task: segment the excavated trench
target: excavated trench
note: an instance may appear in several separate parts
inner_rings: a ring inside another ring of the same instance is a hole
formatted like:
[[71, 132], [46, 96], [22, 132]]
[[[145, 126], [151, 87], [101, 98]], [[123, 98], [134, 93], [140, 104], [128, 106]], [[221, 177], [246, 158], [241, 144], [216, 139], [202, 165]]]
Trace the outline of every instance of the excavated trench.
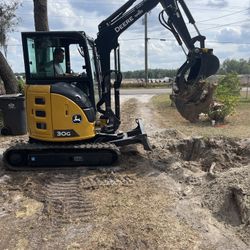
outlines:
[[249, 160], [248, 148], [243, 148], [241, 141], [236, 139], [226, 138], [221, 137], [213, 138], [209, 138], [196, 137], [192, 138], [187, 138], [179, 140], [167, 142], [163, 147], [163, 149], [168, 151], [171, 156], [181, 160], [185, 162], [197, 162], [203, 171], [208, 172], [213, 164], [214, 166], [214, 170], [220, 172], [225, 171], [231, 168], [243, 166], [247, 164]]
[[185, 135], [185, 128], [181, 131], [173, 128], [169, 128], [168, 117], [163, 117], [154, 111], [150, 105], [145, 104], [141, 106], [141, 100], [130, 99], [125, 107], [129, 110], [135, 110], [135, 113], [128, 112], [129, 118], [136, 116], [141, 117], [146, 125], [150, 141], [153, 147], [153, 151], [147, 155], [150, 161], [150, 166], [166, 174], [177, 182], [175, 189], [175, 195], [179, 199], [174, 210], [177, 216], [179, 216], [185, 221], [205, 232], [208, 242], [210, 238], [213, 243], [215, 238], [219, 238], [218, 246], [211, 243], [211, 249], [245, 249], [245, 246], [238, 247], [237, 244], [228, 244], [228, 239], [223, 240], [223, 235], [227, 235], [233, 242], [237, 242], [239, 238], [248, 245], [250, 244], [250, 138], [242, 139], [218, 136], [214, 137], [200, 137], [202, 136], [189, 137]]
[[153, 135], [152, 136], [155, 149], [150, 156], [157, 166], [157, 158], [162, 168], [165, 165], [160, 163], [166, 161], [165, 168], [169, 166], [168, 162], [175, 161], [182, 162], [184, 165], [193, 163], [200, 167], [201, 171], [208, 172], [212, 169], [217, 172], [222, 172], [230, 169], [247, 165], [250, 161], [250, 139], [241, 139], [225, 137], [203, 137], [199, 136], [193, 137], [188, 137], [176, 130], [172, 129], [166, 129]]
[[[249, 244], [250, 228], [250, 139], [241, 139], [221, 137], [213, 137], [209, 138], [199, 137], [186, 137], [178, 131], [173, 129], [168, 129], [161, 132], [156, 132], [153, 136], [154, 148], [153, 152], [149, 156], [154, 167], [166, 173], [182, 185], [180, 194], [182, 202], [180, 203], [179, 208], [182, 212], [187, 209], [194, 209], [198, 203], [200, 207], [207, 209], [212, 216], [218, 223], [230, 228], [245, 242]], [[189, 218], [190, 214], [182, 215], [186, 212], [181, 215]], [[183, 202], [188, 199], [189, 205]], [[189, 207], [192, 202], [194, 207]]]

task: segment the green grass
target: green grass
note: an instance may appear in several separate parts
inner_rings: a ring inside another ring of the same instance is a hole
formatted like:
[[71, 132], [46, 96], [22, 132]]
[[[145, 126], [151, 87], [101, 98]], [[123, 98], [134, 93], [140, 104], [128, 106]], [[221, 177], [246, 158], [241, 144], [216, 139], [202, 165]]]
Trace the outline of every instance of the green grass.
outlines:
[[167, 83], [147, 83], [149, 84], [141, 83], [125, 83], [121, 85], [121, 88], [126, 88], [124, 89], [131, 88], [167, 88], [171, 87], [171, 85]]
[[171, 101], [169, 95], [170, 94], [161, 94], [163, 95], [158, 95], [153, 97], [151, 100], [154, 105], [161, 111], [165, 111], [163, 110], [167, 108], [171, 105]]

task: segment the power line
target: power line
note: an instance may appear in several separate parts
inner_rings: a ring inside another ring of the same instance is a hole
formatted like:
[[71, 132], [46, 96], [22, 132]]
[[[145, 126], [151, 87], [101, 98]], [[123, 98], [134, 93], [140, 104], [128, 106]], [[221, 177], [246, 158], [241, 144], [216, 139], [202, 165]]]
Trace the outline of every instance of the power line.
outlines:
[[205, 31], [218, 28], [232, 25], [236, 24], [241, 23], [249, 22], [250, 20], [250, 19], [246, 19], [244, 20], [243, 20], [235, 22], [224, 24], [215, 26], [208, 28], [207, 28], [201, 31]]
[[[214, 26], [206, 29], [211, 29], [225, 26], [247, 21], [249, 21], [249, 19], [235, 22], [234, 23], [219, 25], [220, 26], [213, 24], [203, 24], [203, 23], [211, 20], [215, 20], [223, 18], [228, 16], [235, 15], [235, 14], [244, 12], [248, 10], [250, 10], [250, 7], [243, 10], [238, 11], [225, 15], [214, 18], [207, 19], [205, 20], [198, 21], [195, 23], [199, 23], [201, 25], [216, 25]], [[52, 18], [70, 18], [72, 19], [78, 17], [83, 18], [87, 18], [83, 15], [64, 16], [56, 15], [52, 16], [49, 16], [50, 20]], [[32, 15], [34, 14], [30, 12], [28, 13], [23, 13], [23, 12], [18, 15], [23, 16]], [[94, 17], [89, 17], [86, 19], [97, 19]], [[108, 3], [111, 4], [115, 4], [113, 3]], [[31, 1], [27, 1], [25, 2], [29, 2]], [[55, 3], [57, 2], [52, 2]]]
[[[250, 41], [249, 43], [247, 42], [240, 42], [224, 41], [220, 41], [206, 40], [207, 43], [213, 43], [222, 44], [226, 44], [243, 45], [250, 45]], [[150, 40], [165, 41], [169, 41], [174, 42], [177, 40], [173, 39], [169, 39], [155, 38], [148, 38], [149, 42]], [[137, 38], [125, 39], [121, 39], [118, 41], [131, 41], [140, 40], [144, 40], [144, 38], [140, 37], [142, 38]]]
[[229, 14], [217, 17], [204, 20], [198, 21], [197, 22], [197, 23], [201, 23], [213, 20], [221, 19], [222, 18], [233, 15], [244, 12], [248, 10], [250, 10], [250, 6], [249, 8], [246, 8], [246, 9], [234, 12], [233, 12]]
[[[84, 0], [80, 1], [81, 0], [73, 1], [69, 1], [71, 2], [65, 1], [61, 1], [57, 0], [55, 1], [48, 1], [48, 5], [60, 4], [68, 4], [70, 5], [78, 3], [85, 4], [89, 4], [93, 5], [100, 4], [105, 4], [105, 6], [119, 6], [123, 5], [126, 1], [124, 1], [120, 2], [120, 1], [104, 3], [103, 1]], [[213, 11], [220, 11], [218, 12], [224, 11], [228, 11], [230, 10], [215, 8], [217, 9], [210, 7], [212, 8], [196, 7], [189, 7], [191, 11], [192, 10], [198, 10]], [[240, 8], [243, 6], [229, 6], [231, 7], [227, 7], [227, 9], [231, 9]], [[25, 0], [21, 2], [24, 3], [33, 3], [33, 1], [31, 0]], [[199, 6], [203, 6], [205, 5], [201, 5]], [[231, 15], [230, 13], [229, 15]]]

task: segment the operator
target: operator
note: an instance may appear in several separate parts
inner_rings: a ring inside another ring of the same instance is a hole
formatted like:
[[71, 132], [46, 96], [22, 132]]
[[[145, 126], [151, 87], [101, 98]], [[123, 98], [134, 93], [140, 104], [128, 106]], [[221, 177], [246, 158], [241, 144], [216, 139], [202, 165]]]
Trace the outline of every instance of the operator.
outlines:
[[64, 74], [64, 72], [62, 66], [61, 67], [60, 63], [63, 63], [64, 59], [64, 50], [60, 48], [56, 48], [53, 53], [54, 63], [54, 71], [56, 76], [59, 76]]
[[61, 65], [62, 62], [63, 64], [64, 58], [64, 50], [61, 48], [55, 48], [53, 52], [53, 61], [48, 62], [45, 68], [46, 68], [47, 76], [62, 76], [64, 75], [64, 71]]

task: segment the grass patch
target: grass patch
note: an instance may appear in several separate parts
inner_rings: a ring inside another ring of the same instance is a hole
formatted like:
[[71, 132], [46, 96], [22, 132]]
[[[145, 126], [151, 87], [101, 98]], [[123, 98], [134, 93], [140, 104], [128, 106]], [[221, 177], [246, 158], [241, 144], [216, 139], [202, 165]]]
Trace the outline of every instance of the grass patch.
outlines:
[[171, 101], [168, 94], [154, 96], [151, 100], [153, 110], [158, 112], [162, 123], [165, 128], [175, 128], [183, 133], [188, 136], [198, 136], [196, 135], [205, 136], [222, 136], [244, 138], [250, 137], [250, 98], [245, 99], [245, 95], [246, 94], [242, 93], [240, 101], [236, 108], [236, 112], [232, 115], [226, 118], [225, 124], [221, 125], [212, 126], [210, 121], [205, 117], [200, 119], [200, 121], [196, 123], [191, 123], [183, 118], [178, 112], [176, 108], [171, 105]]
[[150, 88], [171, 88], [172, 85], [168, 83], [147, 83], [149, 84], [142, 83], [138, 82], [140, 83], [122, 83], [121, 88], [125, 89], [130, 88], [147, 88], [145, 89]]
[[241, 96], [240, 101], [241, 104], [250, 104], [250, 97], [246, 98], [246, 97]]
[[170, 107], [171, 105], [170, 95], [168, 94], [162, 94], [164, 95], [159, 95], [155, 96], [151, 99], [153, 104], [155, 105], [153, 106], [156, 106], [159, 111], [164, 111], [165, 109]]

